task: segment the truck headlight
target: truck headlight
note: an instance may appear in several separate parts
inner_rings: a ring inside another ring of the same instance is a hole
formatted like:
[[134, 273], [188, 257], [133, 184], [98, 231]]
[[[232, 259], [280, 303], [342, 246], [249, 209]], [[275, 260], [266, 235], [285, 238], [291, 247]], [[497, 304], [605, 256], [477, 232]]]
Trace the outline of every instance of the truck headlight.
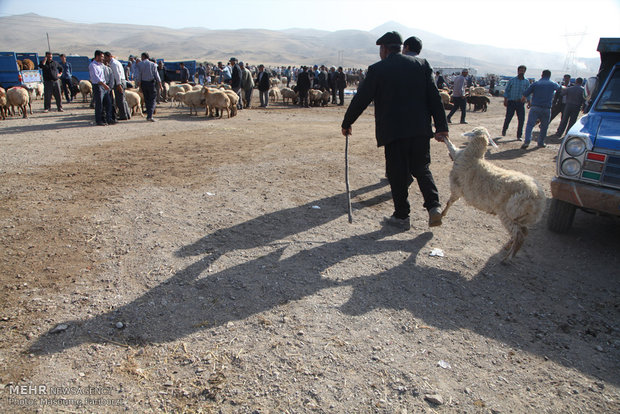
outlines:
[[570, 138], [566, 143], [564, 148], [566, 152], [570, 155], [574, 157], [580, 156], [586, 149], [586, 144], [582, 139], [578, 138]]
[[570, 176], [574, 176], [578, 174], [580, 172], [581, 168], [581, 164], [577, 159], [573, 158], [567, 158], [562, 162], [561, 167], [561, 171], [566, 175]]

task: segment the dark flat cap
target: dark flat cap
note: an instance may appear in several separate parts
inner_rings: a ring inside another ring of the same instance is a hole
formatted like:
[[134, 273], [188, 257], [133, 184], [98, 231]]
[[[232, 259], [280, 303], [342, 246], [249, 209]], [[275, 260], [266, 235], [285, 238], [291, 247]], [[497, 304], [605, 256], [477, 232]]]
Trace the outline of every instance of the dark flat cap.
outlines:
[[386, 33], [382, 36], [376, 41], [376, 45], [398, 44], [402, 44], [402, 39], [399, 33], [395, 31], [391, 31]]
[[235, 62], [238, 60], [234, 57], [232, 57], [231, 56], [230, 61]]

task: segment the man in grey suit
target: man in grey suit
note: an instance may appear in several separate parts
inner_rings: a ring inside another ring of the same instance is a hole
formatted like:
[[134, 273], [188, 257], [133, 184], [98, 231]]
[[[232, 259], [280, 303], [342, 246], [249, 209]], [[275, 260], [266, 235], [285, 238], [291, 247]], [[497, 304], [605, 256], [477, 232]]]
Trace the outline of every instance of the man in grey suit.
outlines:
[[[342, 135], [352, 134], [352, 125], [370, 103], [375, 102], [375, 121], [377, 146], [384, 146], [387, 177], [390, 184], [395, 210], [392, 216], [386, 219], [384, 223], [405, 230], [410, 228], [410, 206], [408, 200], [408, 189], [415, 176], [424, 199], [424, 206], [429, 214], [429, 226], [441, 226], [441, 213], [438, 192], [429, 168], [430, 162], [430, 139], [434, 136], [436, 140], [442, 142], [448, 135], [448, 126], [444, 108], [433, 78], [433, 71], [429, 63], [423, 58], [402, 55], [400, 51], [402, 40], [398, 32], [388, 32], [376, 41], [380, 48], [381, 61], [370, 66], [365, 80], [352, 100], [346, 112], [342, 125]], [[433, 133], [431, 117], [435, 125], [435, 133]]]

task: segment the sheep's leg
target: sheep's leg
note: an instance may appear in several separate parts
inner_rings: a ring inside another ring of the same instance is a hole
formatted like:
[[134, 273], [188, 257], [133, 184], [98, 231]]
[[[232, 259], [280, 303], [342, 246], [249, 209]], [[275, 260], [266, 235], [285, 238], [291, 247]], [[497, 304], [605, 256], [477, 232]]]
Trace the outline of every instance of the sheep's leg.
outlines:
[[460, 196], [456, 195], [453, 192], [450, 197], [450, 198], [446, 204], [446, 205], [441, 214], [442, 218], [445, 217], [450, 206], [460, 198]]

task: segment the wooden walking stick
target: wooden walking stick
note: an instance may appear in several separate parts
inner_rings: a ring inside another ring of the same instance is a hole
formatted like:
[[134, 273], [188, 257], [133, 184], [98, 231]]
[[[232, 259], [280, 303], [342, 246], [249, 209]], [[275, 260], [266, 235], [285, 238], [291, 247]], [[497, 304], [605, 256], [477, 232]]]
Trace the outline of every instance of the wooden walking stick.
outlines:
[[349, 138], [349, 134], [346, 134], [345, 155], [345, 173], [346, 191], [347, 195], [348, 213], [348, 219], [349, 223], [352, 223], [352, 212], [350, 192], [349, 181], [349, 169], [348, 156]]

